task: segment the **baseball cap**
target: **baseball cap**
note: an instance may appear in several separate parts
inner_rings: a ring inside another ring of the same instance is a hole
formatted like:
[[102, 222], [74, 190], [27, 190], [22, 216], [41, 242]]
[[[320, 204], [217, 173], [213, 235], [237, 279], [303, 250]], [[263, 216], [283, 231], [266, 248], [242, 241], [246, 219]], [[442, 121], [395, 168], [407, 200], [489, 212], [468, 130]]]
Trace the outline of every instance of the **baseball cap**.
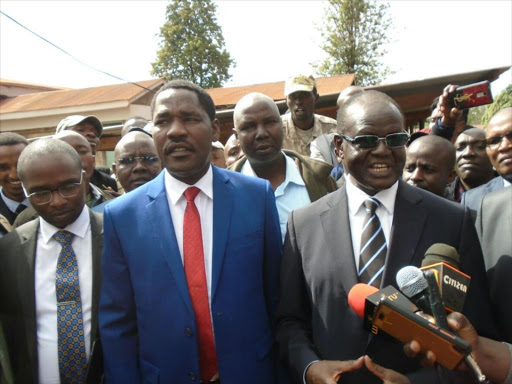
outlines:
[[216, 142], [212, 142], [212, 147], [218, 149], [224, 150], [224, 145], [219, 141], [214, 141]]
[[103, 127], [100, 121], [97, 117], [91, 115], [89, 116], [76, 115], [72, 115], [67, 117], [60, 121], [55, 132], [59, 133], [72, 127], [80, 124], [85, 122], [92, 124], [99, 138], [102, 133]]
[[296, 92], [303, 91], [310, 92], [317, 87], [316, 81], [312, 75], [297, 74], [297, 75], [291, 77], [286, 81], [285, 86], [285, 96], [289, 95]]

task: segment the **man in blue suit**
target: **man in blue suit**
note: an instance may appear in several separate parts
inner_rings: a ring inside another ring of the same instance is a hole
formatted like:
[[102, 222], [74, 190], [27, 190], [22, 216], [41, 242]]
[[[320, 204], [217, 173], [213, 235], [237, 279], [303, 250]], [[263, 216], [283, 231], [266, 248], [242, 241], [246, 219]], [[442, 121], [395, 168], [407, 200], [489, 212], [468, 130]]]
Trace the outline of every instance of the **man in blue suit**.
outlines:
[[218, 140], [219, 126], [213, 102], [207, 92], [191, 83], [178, 80], [167, 84], [155, 95], [152, 105], [154, 142], [165, 170], [153, 180], [106, 206], [104, 216], [103, 282], [99, 318], [104, 355], [106, 382], [111, 383], [189, 383], [255, 384], [276, 382], [272, 320], [278, 298], [278, 283], [281, 254], [281, 237], [274, 196], [270, 184], [262, 179], [248, 177], [211, 166], [209, 160], [212, 141]]

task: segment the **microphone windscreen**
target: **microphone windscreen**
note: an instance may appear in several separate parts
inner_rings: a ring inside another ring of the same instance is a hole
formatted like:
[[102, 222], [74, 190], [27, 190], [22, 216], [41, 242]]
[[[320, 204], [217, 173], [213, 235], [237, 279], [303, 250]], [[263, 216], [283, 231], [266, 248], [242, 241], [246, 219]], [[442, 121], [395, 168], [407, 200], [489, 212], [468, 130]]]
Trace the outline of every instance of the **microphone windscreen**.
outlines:
[[408, 297], [410, 298], [423, 291], [428, 288], [428, 283], [424, 277], [423, 272], [418, 268], [414, 266], [407, 266], [399, 270], [396, 276], [396, 280], [400, 290]]
[[363, 318], [365, 310], [365, 301], [368, 296], [378, 292], [378, 290], [376, 287], [361, 283], [357, 283], [359, 284], [354, 285], [350, 291], [348, 295], [348, 302], [353, 311], [361, 318]]
[[455, 248], [446, 244], [441, 243], [437, 243], [429, 247], [425, 254], [425, 256], [421, 266], [424, 267], [428, 266], [442, 262], [448, 264], [457, 269], [459, 268], [459, 254]]

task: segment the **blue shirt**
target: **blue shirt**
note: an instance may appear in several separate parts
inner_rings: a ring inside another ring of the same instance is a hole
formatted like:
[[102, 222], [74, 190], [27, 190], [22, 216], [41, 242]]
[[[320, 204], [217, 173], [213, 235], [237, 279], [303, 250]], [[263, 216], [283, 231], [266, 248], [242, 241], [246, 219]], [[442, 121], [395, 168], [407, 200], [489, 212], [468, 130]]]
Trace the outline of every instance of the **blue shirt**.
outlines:
[[[285, 179], [283, 182], [274, 192], [276, 199], [276, 205], [278, 212], [282, 237], [283, 243], [287, 229], [287, 225], [289, 214], [294, 210], [302, 207], [311, 203], [306, 187], [295, 161], [290, 157], [282, 153], [286, 161], [286, 174]], [[250, 165], [249, 161], [246, 161], [242, 167], [241, 172], [242, 174], [250, 176], [258, 177], [255, 173]]]

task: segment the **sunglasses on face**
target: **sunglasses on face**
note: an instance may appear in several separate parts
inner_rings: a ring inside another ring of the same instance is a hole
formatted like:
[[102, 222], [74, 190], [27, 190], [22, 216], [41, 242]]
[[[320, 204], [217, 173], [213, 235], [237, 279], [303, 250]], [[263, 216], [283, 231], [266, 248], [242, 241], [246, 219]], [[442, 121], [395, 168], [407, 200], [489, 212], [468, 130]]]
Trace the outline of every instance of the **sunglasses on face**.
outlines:
[[351, 138], [344, 135], [340, 135], [343, 139], [350, 143], [353, 146], [359, 149], [369, 149], [376, 148], [381, 140], [385, 142], [386, 146], [389, 148], [397, 148], [405, 146], [409, 138], [408, 133], [404, 132], [389, 134], [384, 137], [380, 137], [375, 135], [362, 135]]
[[123, 166], [129, 166], [134, 164], [138, 161], [139, 161], [143, 164], [150, 165], [155, 163], [159, 160], [157, 156], [144, 155], [146, 156], [135, 157], [135, 156], [124, 157], [119, 159], [119, 164]]

